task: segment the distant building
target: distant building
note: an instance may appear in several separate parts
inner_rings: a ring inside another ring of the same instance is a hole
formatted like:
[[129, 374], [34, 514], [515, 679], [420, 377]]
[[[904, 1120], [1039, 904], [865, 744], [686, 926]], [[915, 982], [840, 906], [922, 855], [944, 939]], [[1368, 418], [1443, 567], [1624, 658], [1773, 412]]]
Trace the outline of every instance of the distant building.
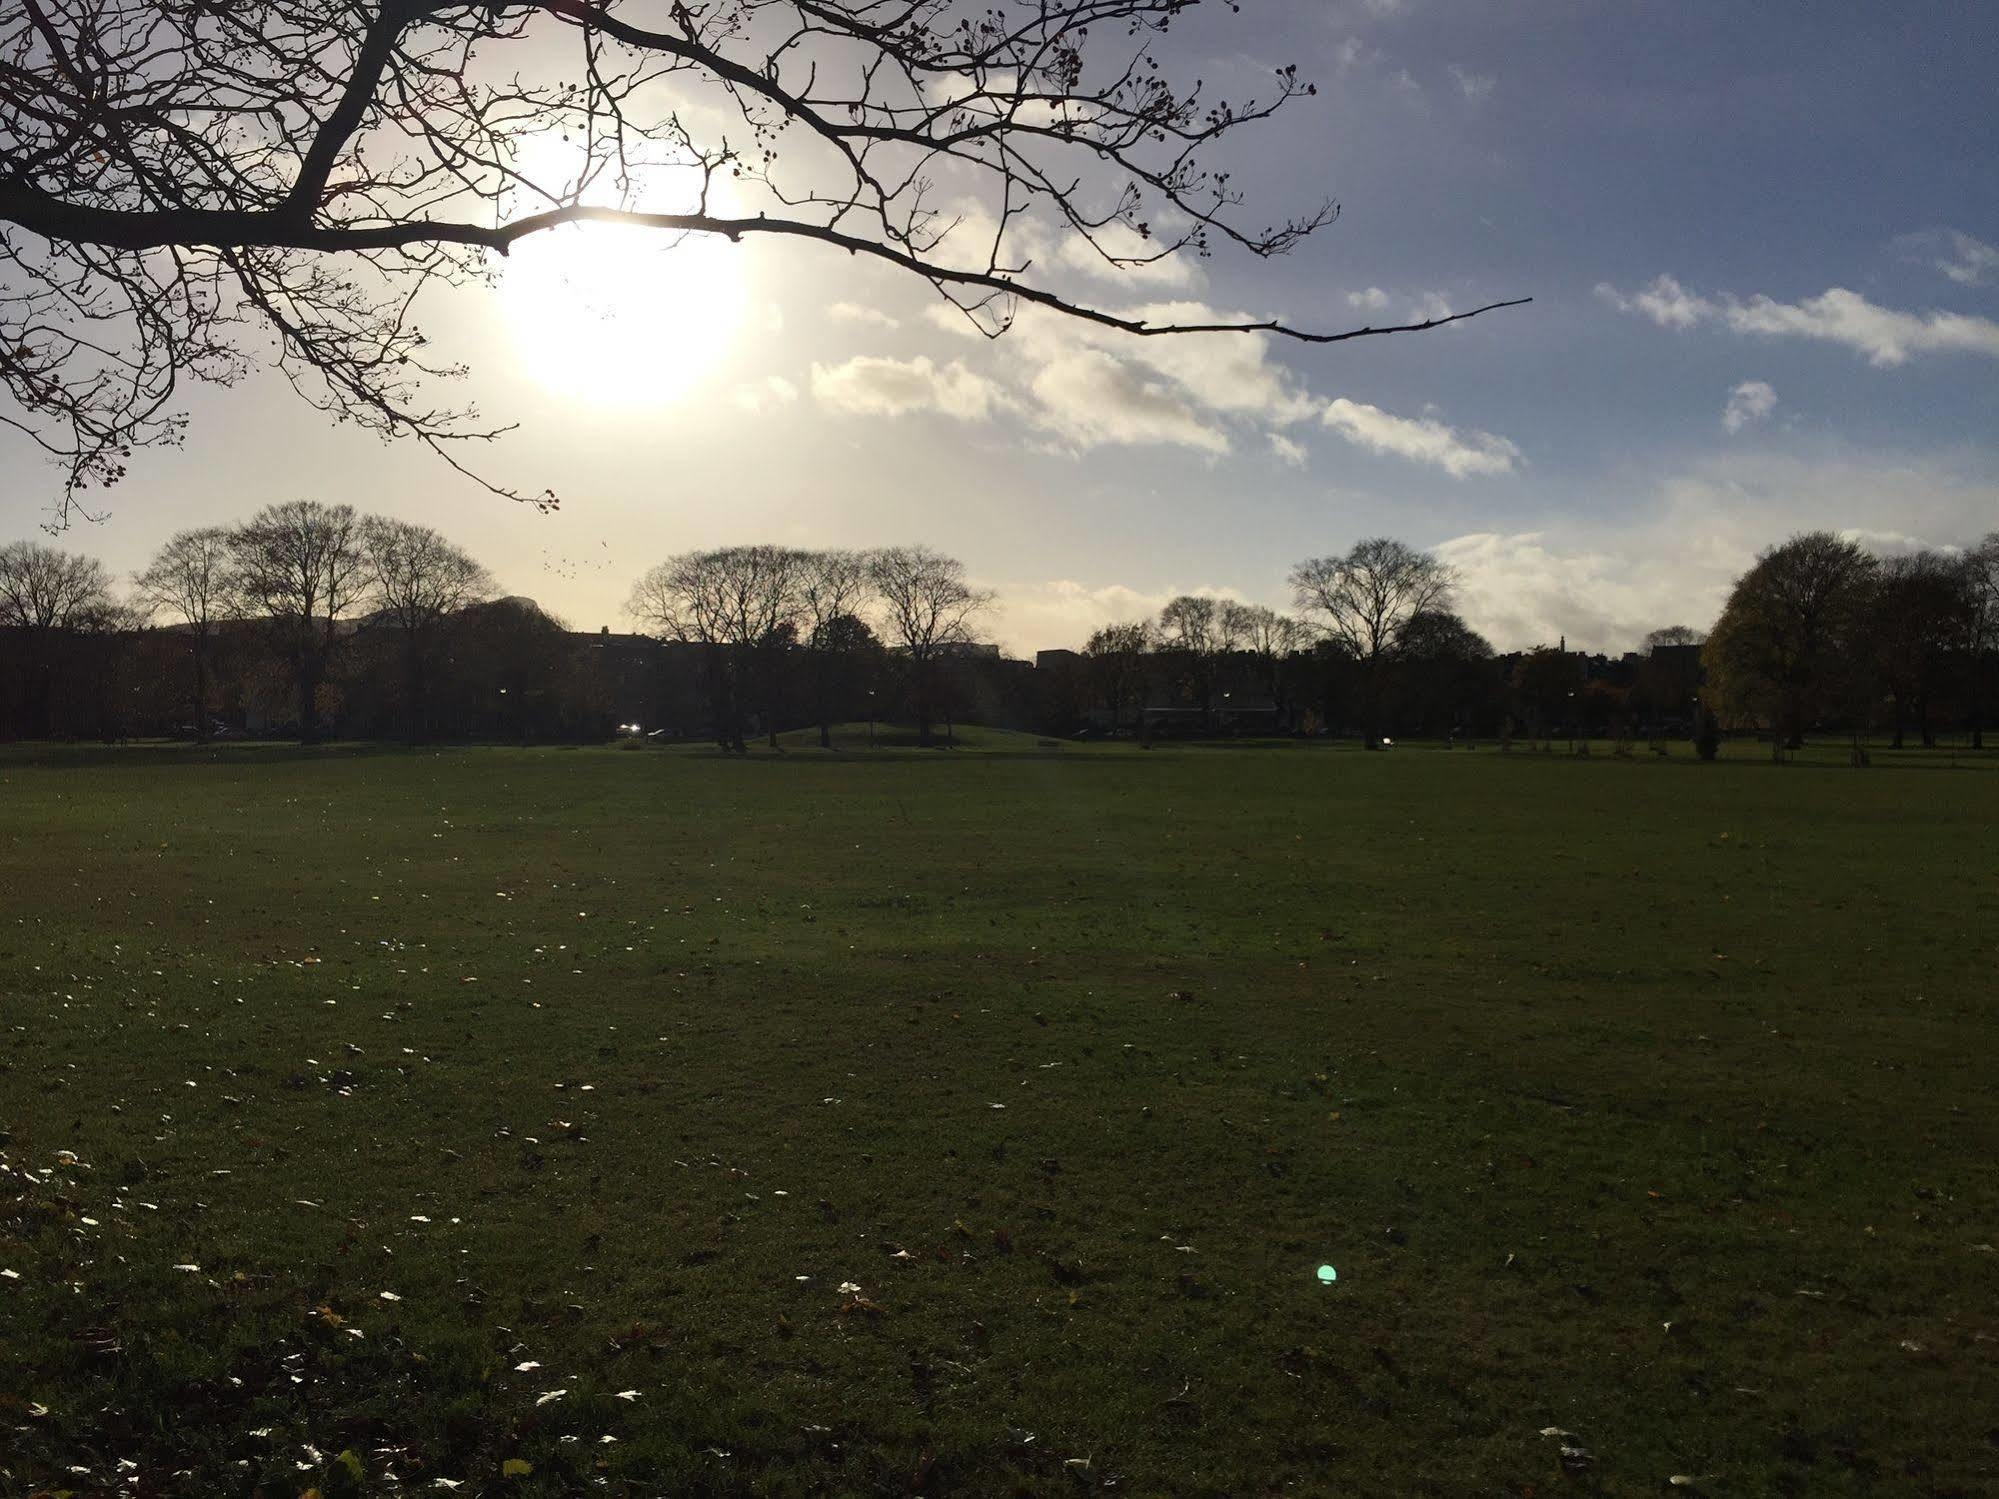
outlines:
[[1037, 670], [1066, 670], [1073, 669], [1081, 664], [1084, 658], [1081, 653], [1073, 650], [1059, 649], [1037, 650], [1034, 663]]

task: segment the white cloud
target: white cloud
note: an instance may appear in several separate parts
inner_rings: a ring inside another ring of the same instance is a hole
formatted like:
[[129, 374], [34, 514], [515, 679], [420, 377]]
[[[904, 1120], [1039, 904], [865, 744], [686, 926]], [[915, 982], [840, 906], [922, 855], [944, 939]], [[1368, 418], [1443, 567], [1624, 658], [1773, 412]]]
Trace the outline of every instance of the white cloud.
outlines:
[[1821, 457], [1729, 452], [1660, 481], [1629, 522], [1552, 516], [1546, 529], [1475, 533], [1452, 538], [1433, 549], [1460, 571], [1459, 612], [1503, 651], [1553, 642], [1566, 633], [1571, 646], [1613, 652], [1636, 648], [1650, 629], [1678, 622], [1706, 629], [1717, 616], [1735, 579], [1752, 564], [1758, 552], [1801, 530], [1831, 527], [1886, 556], [1928, 544], [1945, 547], [1977, 539], [1999, 509], [1999, 481], [1928, 459]]
[[[1273, 340], [1265, 333], [1131, 335], [1030, 306], [1022, 308], [1010, 333], [997, 340], [984, 340], [954, 309], [939, 305], [925, 311], [927, 321], [980, 344], [975, 364], [865, 357], [813, 372], [813, 394], [830, 409], [872, 415], [934, 411], [971, 421], [1009, 414], [1051, 439], [1045, 450], [1071, 456], [1105, 446], [1171, 445], [1216, 458], [1236, 451], [1245, 442], [1265, 448], [1284, 463], [1302, 468], [1310, 455], [1285, 430], [1316, 418], [1363, 446], [1435, 464], [1455, 476], [1511, 471], [1520, 456], [1512, 442], [1481, 432], [1459, 432], [1430, 417], [1404, 419], [1348, 401], [1328, 405], [1272, 354]], [[1117, 308], [1117, 314], [1149, 326], [1254, 322], [1251, 316], [1185, 300]], [[1443, 306], [1441, 293], [1424, 293], [1421, 306], [1436, 316]], [[1362, 300], [1389, 296], [1371, 287]]]
[[1916, 353], [1964, 352], [1999, 358], [1999, 324], [1983, 318], [1944, 312], [1914, 314], [1878, 307], [1859, 294], [1842, 288], [1834, 288], [1796, 304], [1783, 304], [1760, 294], [1743, 304], [1731, 303], [1725, 312], [1729, 326], [1739, 332], [1804, 337], [1843, 345], [1865, 354], [1876, 367], [1898, 367]]
[[[1052, 224], [1021, 215], [1011, 219], [995, 256], [998, 220], [984, 203], [965, 197], [942, 209], [935, 228], [942, 236], [928, 253], [937, 264], [984, 272], [995, 258], [1002, 264], [1053, 266], [1100, 281], [1134, 288], [1191, 289], [1203, 283], [1205, 272], [1191, 250], [1152, 260], [1187, 221], [1169, 211], [1149, 219], [1150, 238], [1116, 220], [1093, 232], [1095, 243], [1064, 224]], [[1150, 262], [1136, 265], [1118, 265], [1112, 257]]]
[[1303, 445], [1279, 432], [1270, 432], [1268, 439], [1273, 454], [1289, 467], [1302, 469], [1307, 466], [1309, 454]]
[[1481, 103], [1490, 96], [1497, 84], [1495, 76], [1472, 73], [1459, 64], [1451, 63], [1448, 70], [1466, 100], [1474, 104]]
[[1990, 277], [1999, 276], [1999, 249], [1958, 231], [1950, 231], [1952, 251], [1950, 258], [1936, 261], [1938, 267], [1950, 280], [1965, 285], [1981, 285]]
[[1899, 236], [1893, 246], [1908, 260], [1929, 265], [1960, 286], [1977, 286], [1999, 279], [1999, 249], [1960, 231], [1939, 229]]
[[814, 364], [811, 376], [812, 393], [823, 406], [849, 413], [876, 416], [898, 416], [914, 412], [935, 412], [965, 421], [983, 421], [1009, 402], [1004, 390], [958, 361], [940, 367], [922, 356], [906, 361], [864, 355], [832, 367]]
[[[1267, 334], [1229, 333], [1134, 336], [1027, 307], [1010, 334], [993, 345], [1003, 373], [1019, 386], [1028, 421], [1060, 438], [1073, 452], [1104, 445], [1168, 444], [1218, 456], [1233, 449], [1229, 426], [1282, 427], [1312, 418], [1320, 406], [1289, 369], [1271, 359]], [[1120, 315], [1150, 324], [1202, 324], [1248, 320], [1197, 302], [1169, 302], [1122, 309]]]
[[1651, 628], [1682, 622], [1702, 627], [1713, 618], [1737, 569], [1703, 567], [1684, 559], [1632, 554], [1625, 549], [1558, 548], [1542, 531], [1512, 533], [1473, 533], [1449, 539], [1432, 550], [1459, 573], [1456, 593], [1459, 612], [1501, 651], [1555, 643], [1566, 634], [1572, 647], [1611, 651], [1632, 647]]
[[1673, 277], [1662, 275], [1635, 296], [1627, 298], [1606, 282], [1598, 285], [1596, 294], [1621, 310], [1643, 314], [1662, 326], [1684, 329], [1717, 318], [1734, 332], [1777, 337], [1798, 337], [1837, 344], [1864, 354], [1877, 368], [1897, 367], [1920, 353], [1971, 353], [1999, 359], [1999, 321], [1942, 311], [1917, 314], [1880, 307], [1854, 291], [1837, 287], [1795, 303], [1783, 303], [1761, 294], [1742, 300], [1726, 294], [1714, 300], [1687, 292]]
[[1773, 387], [1762, 381], [1744, 381], [1735, 386], [1730, 392], [1721, 417], [1722, 426], [1730, 433], [1740, 432], [1744, 427], [1767, 420], [1777, 404], [1777, 396]]
[[1450, 317], [1454, 311], [1447, 293], [1432, 290], [1403, 294], [1392, 294], [1377, 286], [1370, 286], [1361, 291], [1348, 293], [1346, 299], [1349, 306], [1370, 316], [1393, 313], [1393, 321], [1412, 323]]
[[[1190, 252], [1180, 252], [1161, 259], [1148, 259], [1161, 254], [1163, 230], [1149, 238], [1124, 224], [1113, 223], [1095, 232], [1095, 242], [1072, 232], [1061, 237], [1054, 258], [1060, 265], [1096, 278], [1139, 286], [1185, 289], [1197, 286], [1204, 279], [1199, 263]], [[1121, 266], [1108, 257], [1145, 261], [1150, 263]]]
[[1035, 650], [1056, 647], [1080, 649], [1092, 632], [1109, 624], [1155, 621], [1164, 605], [1174, 597], [1184, 594], [1241, 599], [1235, 591], [1206, 585], [1140, 590], [1123, 584], [1089, 585], [1069, 578], [1039, 582], [990, 582], [996, 597], [994, 633], [1006, 649], [1029, 660]]
[[940, 301], [926, 305], [923, 314], [924, 319], [939, 330], [968, 340], [984, 343], [989, 341], [973, 320], [955, 304]]
[[1647, 287], [1627, 300], [1609, 282], [1599, 283], [1595, 289], [1596, 295], [1622, 311], [1642, 313], [1661, 326], [1683, 330], [1716, 313], [1715, 305], [1703, 298], [1687, 293], [1676, 279], [1668, 275], [1661, 275]]
[[1459, 431], [1430, 416], [1410, 418], [1396, 416], [1372, 405], [1339, 398], [1326, 407], [1323, 423], [1350, 441], [1369, 450], [1440, 467], [1453, 478], [1513, 472], [1521, 457], [1517, 445], [1505, 438], [1477, 430]]
[[1934, 544], [1922, 537], [1895, 530], [1881, 530], [1859, 527], [1845, 527], [1837, 533], [1844, 539], [1856, 543], [1877, 556], [1885, 558], [1907, 555], [1927, 550], [1934, 550], [1953, 555], [1961, 554], [1962, 546], [1950, 543]]
[[836, 321], [876, 326], [892, 330], [899, 326], [898, 320], [876, 308], [845, 301], [837, 301], [828, 306], [827, 315]]
[[[1112, 333], [1100, 338], [1094, 329], [1072, 323], [1062, 331], [1072, 337], [1079, 336], [1122, 357], [1152, 368], [1185, 388], [1198, 402], [1214, 410], [1282, 425], [1310, 419], [1319, 407], [1291, 370], [1271, 360], [1269, 336], [1261, 333], [1180, 334], [1136, 337]], [[1152, 303], [1126, 310], [1126, 316], [1149, 325], [1192, 325], [1253, 321], [1247, 315], [1219, 310], [1200, 302]], [[1030, 344], [1042, 329], [1055, 326], [1044, 319], [1035, 319], [1027, 331]]]
[[771, 375], [760, 381], [737, 387], [733, 394], [734, 402], [744, 410], [756, 412], [792, 404], [798, 399], [798, 388], [783, 376]]
[[1030, 388], [1036, 403], [1029, 419], [1081, 450], [1104, 445], [1172, 444], [1219, 456], [1231, 450], [1227, 433], [1203, 417], [1182, 390], [1163, 380], [1148, 377], [1141, 367], [1097, 349], [1083, 348], [1049, 362], [1033, 377]]

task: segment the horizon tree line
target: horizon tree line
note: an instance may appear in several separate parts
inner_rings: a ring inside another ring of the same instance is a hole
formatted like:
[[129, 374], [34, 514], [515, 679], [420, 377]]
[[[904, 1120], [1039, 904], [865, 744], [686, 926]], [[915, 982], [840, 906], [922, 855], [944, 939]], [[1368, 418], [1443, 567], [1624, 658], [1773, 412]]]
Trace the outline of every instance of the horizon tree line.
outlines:
[[[1051, 685], [1001, 711], [1039, 729], [1067, 732], [1088, 708], [1107, 708], [1111, 732], [1151, 732], [1158, 691], [1211, 734], [1258, 693], [1277, 732], [1322, 732], [1352, 724], [1372, 746], [1391, 728], [1448, 734], [1469, 723], [1546, 736], [1556, 725], [1683, 721], [1770, 728], [1779, 755], [1820, 726], [1888, 724], [1895, 742], [1934, 743], [1940, 712], [1965, 722], [1981, 746], [1999, 630], [1999, 531], [1972, 548], [1880, 558], [1846, 537], [1805, 532], [1765, 551], [1737, 582], [1710, 636], [1683, 624], [1656, 629], [1618, 702], [1582, 674], [1575, 653], [1543, 647], [1504, 659], [1456, 611], [1456, 574], [1434, 555], [1382, 536], [1292, 567], [1293, 612], [1209, 595], [1178, 595], [1152, 618], [1102, 626], [1083, 643], [1074, 691]], [[97, 559], [26, 541], [0, 548], [0, 645], [13, 660], [11, 729], [30, 738], [55, 732], [57, 696], [111, 670], [123, 640], [143, 633], [156, 651], [177, 654], [191, 732], [205, 738], [214, 720], [211, 681], [218, 642], [246, 645], [289, 695], [298, 736], [311, 740], [333, 716], [328, 680], [336, 673], [371, 706], [361, 719], [406, 739], [546, 721], [522, 706], [530, 694], [559, 695], [562, 626], [523, 601], [495, 601], [491, 574], [435, 529], [335, 505], [298, 500], [264, 507], [244, 523], [176, 532], [134, 576], [125, 602]], [[835, 719], [887, 708], [891, 685], [925, 744], [958, 710], [946, 680], [980, 637], [995, 596], [969, 582], [962, 562], [924, 546], [818, 550], [752, 545], [683, 552], [648, 570], [633, 587], [627, 611], [655, 641], [692, 647], [711, 734], [729, 752], [745, 751], [752, 721], [766, 738], [809, 721], [830, 746]], [[507, 653], [546, 668], [504, 703]], [[494, 683], [478, 703], [455, 680], [475, 658]], [[489, 638], [476, 646], [464, 633], [474, 619]]]
[[995, 596], [968, 583], [962, 563], [922, 545], [822, 552], [755, 544], [681, 553], [647, 571], [635, 584], [626, 611], [660, 638], [697, 644], [704, 652], [715, 741], [726, 750], [744, 752], [745, 700], [754, 693], [770, 744], [777, 745], [786, 652], [802, 649], [812, 660], [813, 710], [823, 748], [830, 746], [833, 707], [839, 685], [850, 680], [857, 661], [881, 638], [904, 658], [920, 743], [931, 744], [939, 710], [937, 666], [953, 650], [978, 643], [977, 623]]

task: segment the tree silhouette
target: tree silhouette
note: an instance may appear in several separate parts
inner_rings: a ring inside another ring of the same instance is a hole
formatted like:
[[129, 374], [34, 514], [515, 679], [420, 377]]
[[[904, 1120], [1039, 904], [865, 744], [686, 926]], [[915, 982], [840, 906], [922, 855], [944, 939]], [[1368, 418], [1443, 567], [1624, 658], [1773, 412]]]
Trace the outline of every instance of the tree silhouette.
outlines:
[[343, 621], [360, 606], [369, 589], [360, 518], [351, 507], [302, 500], [267, 506], [230, 534], [233, 586], [246, 611], [261, 619], [273, 649], [290, 670], [295, 691], [298, 735], [306, 743], [318, 738], [321, 718], [320, 689], [343, 639]]
[[1182, 595], [1171, 599], [1161, 610], [1158, 624], [1160, 647], [1177, 655], [1186, 673], [1188, 687], [1201, 705], [1204, 729], [1213, 729], [1215, 680], [1221, 659], [1241, 645], [1236, 633], [1245, 622], [1226, 606], [1226, 601], [1210, 596]]
[[210, 650], [216, 625], [235, 614], [236, 596], [231, 568], [230, 533], [222, 526], [183, 530], [169, 539], [135, 580], [135, 594], [142, 609], [154, 618], [164, 617], [187, 632], [192, 669], [191, 699], [192, 721], [197, 739], [205, 741], [211, 736], [208, 684]]
[[1821, 714], [1837, 706], [1856, 706], [1853, 700], [1865, 677], [1867, 611], [1878, 561], [1855, 543], [1826, 531], [1801, 533], [1762, 554], [1756, 564], [1737, 581], [1702, 654], [1709, 681], [1707, 710], [1721, 709], [1771, 723], [1773, 755], [1802, 746], [1804, 733]]
[[870, 555], [870, 578], [883, 615], [886, 637], [905, 655], [921, 744], [932, 744], [932, 726], [937, 716], [937, 663], [953, 650], [977, 641], [975, 620], [994, 602], [992, 593], [973, 588], [965, 581], [963, 563], [922, 546], [881, 548]]
[[1111, 729], [1114, 736], [1122, 725], [1122, 709], [1130, 703], [1143, 717], [1146, 655], [1153, 642], [1152, 630], [1145, 621], [1106, 625], [1091, 634], [1084, 648], [1093, 681], [1111, 712]]
[[1322, 624], [1331, 638], [1361, 665], [1369, 745], [1377, 740], [1383, 667], [1409, 621], [1428, 611], [1447, 608], [1456, 574], [1437, 558], [1392, 538], [1378, 537], [1360, 541], [1345, 555], [1309, 559], [1296, 565], [1290, 574], [1297, 605], [1302, 614]]
[[378, 619], [401, 636], [404, 706], [408, 733], [413, 742], [423, 738], [430, 709], [428, 688], [432, 659], [447, 620], [467, 607], [490, 596], [495, 586], [482, 566], [432, 527], [371, 515], [362, 524], [362, 544]]
[[93, 624], [113, 611], [109, 573], [97, 559], [29, 542], [16, 542], [0, 548], [0, 629], [17, 633], [20, 644], [19, 657], [27, 730], [32, 737], [49, 733], [58, 641], [64, 634]]
[[776, 741], [774, 652], [780, 643], [796, 638], [804, 554], [772, 545], [752, 545], [681, 554], [650, 570], [636, 584], [627, 610], [660, 637], [703, 644], [709, 660], [717, 742], [726, 750], [744, 753], [743, 700], [751, 689], [753, 673], [763, 689], [766, 725], [773, 747]]
[[1314, 91], [1286, 64], [1260, 96], [1227, 101], [1171, 79], [1153, 45], [1197, 0], [1043, 0], [1006, 9], [956, 0], [356, 0], [30, 0], [0, 12], [0, 373], [17, 410], [1, 413], [63, 468], [58, 518], [66, 521], [84, 487], [117, 481], [135, 449], [180, 438], [176, 391], [189, 380], [230, 381], [265, 361], [334, 418], [422, 442], [458, 468], [464, 444], [505, 430], [428, 394], [439, 366], [411, 314], [426, 285], [477, 278], [522, 238], [568, 224], [615, 221], [680, 234], [808, 240], [920, 276], [995, 335], [1022, 301], [1139, 334], [1244, 326], [1319, 343], [1426, 329], [1492, 309], [1391, 327], [1317, 332], [1269, 322], [1152, 324], [1070, 300], [1028, 275], [1030, 234], [1076, 237], [1113, 266], [1134, 267], [1225, 243], [1259, 257], [1281, 254], [1335, 218], [1332, 202], [1252, 229], [1229, 172], [1207, 166], [1209, 149]]
[[1999, 648], [1999, 532], [1988, 533], [1966, 556], [1966, 570], [1971, 688], [1970, 696], [1971, 746], [1976, 749], [1984, 748], [1984, 715], [1990, 656]]

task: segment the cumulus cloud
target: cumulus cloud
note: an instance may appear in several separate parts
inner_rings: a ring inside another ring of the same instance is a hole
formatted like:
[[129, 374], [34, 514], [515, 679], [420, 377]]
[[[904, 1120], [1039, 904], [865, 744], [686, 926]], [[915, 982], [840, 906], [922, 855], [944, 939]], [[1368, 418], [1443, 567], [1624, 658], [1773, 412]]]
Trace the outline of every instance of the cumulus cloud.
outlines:
[[875, 326], [892, 330], [899, 326], [898, 320], [876, 308], [846, 301], [837, 301], [827, 307], [828, 316], [836, 321]]
[[1731, 390], [1721, 417], [1722, 427], [1731, 434], [1740, 432], [1747, 426], [1767, 420], [1777, 405], [1777, 396], [1773, 387], [1766, 382], [1753, 380], [1739, 383]]
[[1964, 352], [1999, 358], [1999, 321], [1945, 312], [1914, 314], [1878, 307], [1859, 294], [1842, 288], [1834, 288], [1797, 304], [1780, 303], [1761, 295], [1726, 309], [1728, 324], [1737, 331], [1779, 336], [1799, 336], [1843, 345], [1865, 354], [1878, 367], [1897, 367], [1917, 353]]
[[1669, 275], [1660, 275], [1648, 286], [1628, 299], [1608, 282], [1598, 283], [1595, 294], [1621, 311], [1642, 314], [1661, 326], [1679, 329], [1688, 328], [1716, 313], [1715, 304], [1686, 292], [1677, 280]]
[[1272, 452], [1280, 461], [1293, 468], [1303, 469], [1308, 464], [1308, 452], [1301, 444], [1279, 432], [1273, 432], [1267, 435]]
[[1734, 581], [1761, 551], [1802, 530], [1831, 527], [1884, 556], [1929, 545], [1948, 549], [1984, 534], [1999, 508], [1999, 481], [1927, 458], [1801, 457], [1747, 452], [1722, 454], [1667, 478], [1642, 500], [1635, 518], [1622, 522], [1564, 517], [1545, 528], [1473, 533], [1452, 538], [1433, 549], [1460, 572], [1459, 612], [1502, 651], [1567, 638], [1571, 645], [1612, 652], [1637, 648], [1648, 630], [1677, 622], [1704, 628], [1716, 618]]
[[[1032, 307], [1022, 308], [1010, 333], [996, 341], [983, 340], [952, 308], [934, 307], [924, 314], [935, 326], [979, 341], [978, 364], [865, 357], [834, 367], [814, 366], [812, 388], [822, 406], [872, 417], [930, 410], [971, 422], [1005, 414], [1046, 435], [1049, 451], [1073, 456], [1103, 446], [1168, 445], [1219, 458], [1245, 443], [1265, 447], [1283, 463], [1302, 468], [1309, 455], [1286, 430], [1315, 419], [1363, 447], [1435, 465], [1455, 477], [1510, 472], [1521, 457], [1514, 443], [1490, 433], [1452, 428], [1433, 416], [1403, 418], [1348, 399], [1328, 404], [1307, 389], [1296, 373], [1273, 357], [1270, 336], [1258, 332], [1134, 336]], [[1188, 299], [1117, 308], [1119, 315], [1151, 326], [1254, 322], [1254, 318]], [[1440, 293], [1423, 293], [1432, 316], [1444, 307]]]
[[940, 367], [923, 355], [907, 361], [862, 355], [837, 366], [814, 365], [811, 374], [812, 392], [820, 404], [835, 410], [870, 416], [898, 416], [915, 412], [935, 412], [963, 421], [982, 422], [1007, 403], [1006, 393], [991, 381], [971, 371], [959, 360]]
[[[1179, 385], [1197, 402], [1215, 411], [1281, 425], [1303, 421], [1317, 414], [1318, 405], [1290, 370], [1272, 359], [1270, 339], [1261, 333], [1210, 333], [1136, 338], [1044, 316], [1029, 318], [1023, 328], [1023, 352], [1041, 353], [1049, 342], [1081, 342], [1150, 369]], [[1252, 321], [1247, 315], [1217, 309], [1201, 302], [1177, 301], [1148, 304], [1127, 309], [1125, 315], [1143, 323], [1192, 325]]]
[[[1198, 287], [1206, 278], [1197, 256], [1189, 250], [1155, 260], [1188, 221], [1168, 211], [1149, 220], [1150, 237], [1116, 220], [1085, 236], [1065, 224], [1051, 224], [1023, 215], [1010, 219], [1001, 238], [997, 219], [984, 203], [965, 197], [940, 210], [937, 241], [927, 253], [938, 265], [984, 272], [995, 258], [1002, 263], [1057, 266], [1073, 274], [1140, 290], [1182, 291]], [[1120, 260], [1144, 262], [1130, 265], [1118, 264]]]
[[[1064, 267], [1096, 278], [1139, 286], [1186, 289], [1198, 286], [1204, 277], [1197, 259], [1185, 252], [1154, 260], [1163, 248], [1161, 234], [1146, 237], [1124, 224], [1113, 223], [1095, 232], [1094, 240], [1069, 232], [1058, 240], [1053, 259]], [[1117, 264], [1120, 260], [1146, 262], [1128, 265]]]
[[1798, 337], [1840, 345], [1865, 355], [1878, 368], [1898, 367], [1918, 353], [1971, 353], [1999, 359], [1999, 321], [1942, 311], [1917, 314], [1881, 307], [1852, 290], [1836, 287], [1796, 303], [1783, 303], [1761, 293], [1745, 300], [1725, 294], [1713, 299], [1687, 292], [1673, 277], [1663, 275], [1628, 299], [1608, 283], [1598, 284], [1597, 294], [1619, 310], [1648, 316], [1659, 325], [1679, 329], [1714, 320], [1739, 333], [1778, 337]]
[[1631, 648], [1650, 629], [1677, 622], [1703, 624], [1715, 616], [1738, 567], [1704, 565], [1697, 559], [1556, 544], [1542, 531], [1510, 533], [1478, 532], [1451, 538], [1432, 550], [1459, 573], [1455, 591], [1460, 614], [1500, 649], [1523, 649], [1568, 637], [1574, 647], [1611, 651]]
[[[1678, 622], [1706, 629], [1718, 615], [1734, 581], [1762, 551], [1800, 530], [1832, 527], [1885, 557], [1928, 545], [1946, 549], [1977, 540], [1999, 510], [1999, 478], [1928, 457], [1777, 454], [1729, 450], [1664, 478], [1635, 496], [1631, 512], [1550, 516], [1538, 524], [1455, 535], [1431, 548], [1460, 573], [1456, 606], [1469, 623], [1502, 651], [1553, 643], [1566, 634], [1571, 647], [1612, 653], [1639, 648], [1648, 631]], [[1152, 588], [1060, 580], [991, 582], [999, 596], [996, 636], [1019, 654], [1051, 646], [1079, 647], [1091, 631], [1107, 623], [1154, 618], [1167, 599], [1183, 592], [1242, 598], [1234, 591], [1195, 583]], [[1289, 604], [1273, 576], [1270, 591], [1256, 599], [1285, 609]]]
[[1330, 403], [1322, 417], [1325, 425], [1353, 443], [1372, 451], [1440, 467], [1453, 478], [1513, 472], [1520, 460], [1520, 449], [1506, 438], [1482, 431], [1456, 429], [1431, 416], [1412, 418], [1396, 416], [1375, 406], [1339, 397]]
[[1137, 589], [1123, 584], [1091, 585], [1070, 578], [1036, 582], [988, 582], [996, 596], [994, 632], [1004, 647], [1015, 655], [1031, 659], [1034, 650], [1058, 646], [1078, 650], [1092, 632], [1109, 624], [1155, 621], [1167, 601], [1182, 594], [1241, 599], [1236, 591], [1205, 585], [1163, 587], [1156, 590]]
[[[990, 345], [992, 369], [1008, 393], [1010, 407], [1072, 454], [1100, 446], [1170, 444], [1217, 457], [1233, 450], [1232, 429], [1277, 429], [1312, 419], [1321, 406], [1290, 369], [1272, 359], [1267, 335], [1226, 333], [1138, 337], [1026, 307], [1007, 336]], [[1151, 324], [1198, 324], [1249, 320], [1192, 300], [1123, 307], [1120, 315]], [[939, 327], [965, 327], [948, 309], [937, 309]]]
[[1106, 445], [1172, 444], [1219, 456], [1231, 451], [1228, 433], [1202, 416], [1183, 390], [1148, 374], [1136, 363], [1118, 359], [1099, 349], [1081, 348], [1048, 362], [1033, 378], [1030, 386], [1035, 402], [1029, 419], [1079, 450]]

